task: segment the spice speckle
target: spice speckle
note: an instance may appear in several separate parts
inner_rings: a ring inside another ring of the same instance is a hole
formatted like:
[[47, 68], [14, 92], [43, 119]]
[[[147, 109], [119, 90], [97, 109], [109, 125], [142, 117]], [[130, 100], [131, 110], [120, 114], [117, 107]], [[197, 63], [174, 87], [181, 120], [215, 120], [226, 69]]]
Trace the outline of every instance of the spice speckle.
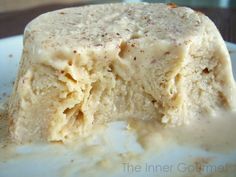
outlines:
[[177, 5], [174, 3], [169, 3], [166, 5], [170, 8], [177, 8]]

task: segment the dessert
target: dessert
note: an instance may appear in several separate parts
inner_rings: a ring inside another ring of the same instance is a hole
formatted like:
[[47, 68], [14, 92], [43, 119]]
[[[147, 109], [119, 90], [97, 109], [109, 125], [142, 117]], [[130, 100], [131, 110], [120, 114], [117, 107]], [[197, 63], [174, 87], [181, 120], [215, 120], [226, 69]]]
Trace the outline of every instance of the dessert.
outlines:
[[9, 105], [10, 132], [14, 139], [21, 142], [42, 140], [53, 141], [63, 141], [71, 138], [85, 135], [93, 128], [94, 124], [102, 124], [116, 120], [137, 119], [159, 121], [165, 125], [176, 126], [188, 123], [193, 119], [204, 114], [211, 114], [221, 109], [228, 110], [235, 109], [235, 82], [233, 76], [229, 54], [222, 38], [212, 21], [203, 14], [185, 7], [176, 7], [171, 5], [161, 4], [137, 3], [139, 4], [117, 4], [95, 5], [63, 9], [42, 14], [28, 24], [24, 32], [24, 47], [18, 75]]

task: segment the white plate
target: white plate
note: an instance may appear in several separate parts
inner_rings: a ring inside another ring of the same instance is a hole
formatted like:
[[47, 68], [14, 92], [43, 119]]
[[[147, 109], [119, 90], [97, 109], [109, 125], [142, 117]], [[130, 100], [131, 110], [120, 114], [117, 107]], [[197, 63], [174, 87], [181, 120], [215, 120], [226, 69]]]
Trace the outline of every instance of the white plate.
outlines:
[[[15, 156], [10, 158], [6, 158], [7, 154], [0, 147], [0, 177], [53, 177], [59, 176], [63, 177], [82, 176], [164, 176], [176, 176], [177, 172], [181, 176], [187, 176], [195, 170], [193, 162], [189, 161], [189, 157], [207, 157], [211, 158], [214, 157], [214, 161], [210, 162], [211, 167], [219, 167], [224, 164], [236, 162], [236, 152], [226, 153], [208, 152], [204, 149], [191, 147], [185, 147], [178, 145], [166, 149], [155, 154], [148, 155], [140, 161], [135, 161], [131, 154], [142, 153], [143, 151], [139, 144], [135, 140], [135, 136], [127, 131], [124, 131], [126, 125], [122, 122], [111, 123], [107, 131], [107, 136], [99, 139], [102, 143], [103, 138], [110, 144], [105, 147], [97, 148], [95, 140], [91, 139], [91, 147], [87, 149], [89, 153], [76, 147], [69, 148], [59, 144], [43, 145], [21, 145], [14, 149]], [[22, 35], [0, 40], [0, 95], [2, 102], [12, 89], [12, 83], [15, 78], [22, 49]], [[231, 43], [226, 43], [231, 55], [234, 74], [236, 78], [236, 45]], [[156, 165], [157, 169], [153, 171], [145, 169], [147, 165]], [[227, 173], [230, 176], [235, 177], [234, 173]], [[203, 176], [207, 174], [200, 174], [196, 172], [197, 176]], [[98, 164], [99, 168], [94, 168], [94, 164]], [[115, 158], [114, 152], [119, 153]], [[222, 176], [227, 172], [221, 172]], [[96, 153], [100, 155], [92, 155]], [[128, 162], [130, 166], [126, 166]]]

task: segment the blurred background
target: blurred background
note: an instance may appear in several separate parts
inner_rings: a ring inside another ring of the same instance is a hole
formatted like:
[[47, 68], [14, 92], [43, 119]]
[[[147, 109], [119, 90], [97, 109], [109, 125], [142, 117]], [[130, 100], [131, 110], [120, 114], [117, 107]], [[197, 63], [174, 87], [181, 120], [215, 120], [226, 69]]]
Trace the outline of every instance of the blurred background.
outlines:
[[0, 0], [0, 38], [6, 37], [19, 34], [22, 34], [25, 26], [28, 22], [40, 14], [44, 13], [48, 11], [54, 10], [67, 7], [78, 6], [90, 4], [106, 3], [121, 2], [157, 2], [168, 3], [173, 2], [181, 6], [188, 6], [204, 13], [208, 16], [213, 20], [220, 31], [225, 40], [230, 41], [236, 43], [236, 0], [122, 0], [61, 0]]

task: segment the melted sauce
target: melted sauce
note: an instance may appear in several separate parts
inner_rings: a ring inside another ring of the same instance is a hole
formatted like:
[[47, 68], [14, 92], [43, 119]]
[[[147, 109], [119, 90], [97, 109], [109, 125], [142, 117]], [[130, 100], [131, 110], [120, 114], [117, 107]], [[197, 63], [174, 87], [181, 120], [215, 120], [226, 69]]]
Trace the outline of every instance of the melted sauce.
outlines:
[[187, 125], [176, 127], [164, 127], [158, 123], [154, 123], [153, 121], [147, 122], [134, 121], [134, 120], [129, 121], [130, 127], [136, 131], [138, 135], [138, 140], [142, 145], [143, 147], [147, 148], [151, 148], [154, 146], [160, 146], [165, 145], [168, 143], [176, 143], [185, 146], [190, 146], [194, 147], [201, 148], [207, 151], [227, 152], [231, 151], [236, 150], [236, 143], [235, 139], [236, 133], [236, 113], [231, 113], [219, 112], [217, 116], [213, 117], [203, 117], [196, 120]]
[[[236, 143], [235, 139], [236, 133], [236, 113], [220, 113], [215, 117], [202, 117], [192, 122], [188, 125], [177, 127], [164, 127], [158, 123], [153, 121], [146, 121], [128, 120], [125, 124], [124, 122], [119, 125], [120, 131], [110, 133], [107, 126], [98, 126], [94, 128], [94, 132], [89, 136], [72, 143], [64, 144], [30, 144], [18, 145], [11, 143], [8, 137], [6, 114], [5, 109], [2, 109], [0, 119], [0, 170], [2, 165], [13, 162], [20, 163], [30, 162], [36, 159], [46, 159], [58, 157], [58, 170], [57, 176], [63, 177], [80, 175], [85, 176], [92, 176], [90, 175], [102, 176], [106, 175], [111, 176], [129, 175], [130, 176], [148, 176], [164, 174], [163, 170], [155, 173], [144, 170], [144, 166], [147, 166], [147, 163], [151, 164], [152, 159], [156, 160], [163, 154], [173, 151], [177, 146], [191, 149], [200, 149], [208, 153], [228, 154], [236, 152]], [[214, 171], [209, 174], [203, 173], [204, 169], [203, 167], [215, 162], [215, 158], [195, 155], [191, 156], [185, 158], [185, 163], [192, 164], [196, 167], [195, 171], [184, 173], [179, 172], [166, 173], [165, 176], [173, 176], [173, 173], [177, 176], [207, 176], [207, 177], [233, 176], [236, 172], [236, 157], [235, 155], [230, 169], [226, 171]], [[125, 171], [124, 163], [135, 164], [139, 164], [139, 166], [143, 170], [138, 173], [135, 171]], [[117, 134], [118, 140], [113, 137], [109, 137], [110, 134]], [[117, 147], [117, 144], [122, 144], [122, 147]], [[111, 126], [111, 130], [114, 128]]]

